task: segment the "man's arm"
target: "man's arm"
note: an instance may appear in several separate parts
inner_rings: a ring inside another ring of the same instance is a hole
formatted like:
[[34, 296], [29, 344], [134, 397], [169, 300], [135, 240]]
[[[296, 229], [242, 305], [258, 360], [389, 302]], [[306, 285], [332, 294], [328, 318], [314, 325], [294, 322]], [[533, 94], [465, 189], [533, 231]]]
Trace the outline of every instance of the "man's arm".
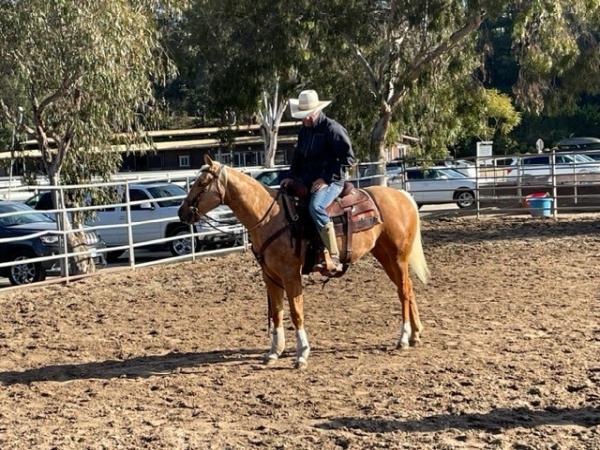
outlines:
[[354, 163], [355, 158], [349, 136], [345, 128], [335, 122], [330, 129], [329, 135], [330, 143], [333, 150], [334, 158], [324, 169], [322, 178], [327, 182], [338, 181], [342, 178], [343, 172]]

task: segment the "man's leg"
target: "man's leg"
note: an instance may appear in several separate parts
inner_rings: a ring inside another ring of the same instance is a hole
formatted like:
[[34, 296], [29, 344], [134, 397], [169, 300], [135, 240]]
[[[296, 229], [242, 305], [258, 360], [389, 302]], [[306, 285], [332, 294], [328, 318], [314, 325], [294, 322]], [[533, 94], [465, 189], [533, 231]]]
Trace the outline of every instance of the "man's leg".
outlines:
[[[334, 267], [334, 271], [342, 271], [342, 266], [339, 259], [339, 253], [333, 224], [330, 220], [328, 215], [326, 209], [339, 195], [343, 189], [343, 183], [339, 182], [329, 185], [312, 194], [309, 205], [309, 209], [311, 216], [315, 222], [321, 238], [331, 257]], [[326, 268], [326, 264], [322, 262], [322, 268]]]

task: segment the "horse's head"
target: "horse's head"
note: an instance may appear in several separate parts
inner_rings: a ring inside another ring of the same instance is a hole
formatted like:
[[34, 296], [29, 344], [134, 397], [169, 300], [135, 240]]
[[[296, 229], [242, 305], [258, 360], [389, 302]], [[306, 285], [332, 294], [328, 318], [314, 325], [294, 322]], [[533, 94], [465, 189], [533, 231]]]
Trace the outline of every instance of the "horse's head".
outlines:
[[226, 184], [226, 168], [219, 163], [214, 161], [206, 154], [203, 161], [207, 164], [200, 169], [198, 177], [192, 186], [187, 196], [184, 200], [178, 211], [179, 218], [182, 222], [190, 224], [199, 220], [202, 215], [224, 203]]

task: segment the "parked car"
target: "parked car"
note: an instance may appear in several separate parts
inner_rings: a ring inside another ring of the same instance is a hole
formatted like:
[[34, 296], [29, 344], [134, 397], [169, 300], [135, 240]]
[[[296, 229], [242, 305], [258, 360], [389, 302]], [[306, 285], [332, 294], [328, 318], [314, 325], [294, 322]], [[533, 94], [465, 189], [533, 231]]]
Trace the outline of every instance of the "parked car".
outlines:
[[558, 151], [579, 151], [596, 150], [600, 150], [600, 139], [592, 137], [572, 137], [563, 139], [557, 143]]
[[[589, 174], [596, 174], [600, 173], [600, 167], [597, 162], [589, 160], [592, 158], [577, 154], [555, 154], [554, 174], [558, 175]], [[552, 175], [551, 155], [545, 154], [532, 155], [522, 156], [520, 159], [513, 162], [512, 167], [519, 170], [521, 177], [548, 177]]]
[[[255, 171], [250, 174], [264, 185], [273, 188], [278, 188], [282, 180], [290, 176], [289, 167], [284, 168], [266, 169]], [[373, 176], [377, 175], [376, 170], [376, 166], [372, 165], [362, 165], [358, 167], [358, 176], [347, 180], [352, 182], [354, 186], [362, 188], [378, 184], [378, 178]]]
[[285, 167], [283, 168], [265, 169], [260, 171], [254, 172], [252, 175], [256, 180], [260, 182], [264, 185], [270, 187], [278, 187], [283, 179], [289, 177], [289, 167]]
[[600, 162], [600, 150], [595, 150], [597, 151], [592, 150], [585, 153], [585, 157], [586, 156], [592, 159], [597, 162]]
[[475, 180], [477, 177], [477, 170], [474, 162], [460, 159], [461, 160], [450, 160], [444, 161], [444, 166], [455, 170], [461, 173], [466, 177]]
[[[132, 237], [134, 243], [190, 234], [190, 226], [180, 222], [177, 213], [180, 204], [187, 193], [185, 189], [175, 184], [163, 182], [159, 183], [129, 184], [129, 195], [132, 202], [146, 201], [131, 206], [131, 217], [132, 223], [161, 219], [170, 219], [163, 221], [132, 226]], [[242, 229], [238, 227], [239, 223], [229, 208], [223, 205], [210, 212], [207, 217], [220, 221], [218, 228], [224, 229], [226, 233], [213, 234], [199, 238], [196, 243], [196, 248], [232, 245], [242, 241]], [[95, 220], [88, 224], [96, 226], [126, 224], [127, 220], [127, 214], [126, 207], [110, 207], [98, 211]], [[102, 236], [108, 247], [113, 247], [129, 245], [128, 226], [102, 229]], [[178, 256], [189, 254], [192, 250], [192, 244], [191, 237], [184, 237], [167, 242], [166, 245], [173, 255]], [[48, 209], [50, 193], [45, 192], [29, 199], [26, 203], [40, 209]], [[212, 227], [199, 223], [194, 225], [196, 234], [213, 231]], [[126, 250], [116, 250], [108, 253], [107, 259], [116, 261]], [[182, 197], [178, 199], [160, 200], [168, 197]], [[164, 248], [164, 244], [151, 246], [155, 248]], [[124, 197], [120, 202], [125, 202]]]
[[[37, 212], [28, 206], [20, 202], [0, 201], [0, 214], [25, 211], [25, 214], [0, 217], [0, 238], [15, 238], [15, 241], [0, 243], [0, 262], [8, 262], [55, 255], [63, 254], [63, 247], [60, 243], [59, 235], [51, 232], [57, 230], [57, 223], [51, 218], [43, 213]], [[8, 267], [0, 268], [0, 273], [9, 279], [12, 285], [21, 285], [44, 280], [48, 272], [57, 272], [60, 268], [60, 260], [37, 262], [28, 262]], [[95, 251], [105, 246], [95, 231], [85, 231], [86, 246], [92, 250], [92, 257], [97, 265], [105, 264], [104, 255]], [[49, 233], [17, 240], [25, 236], [37, 234], [45, 231]]]
[[476, 183], [461, 173], [453, 169], [439, 166], [424, 168], [415, 167], [406, 169], [406, 190], [413, 195], [418, 206], [429, 204], [455, 203], [461, 208], [470, 208], [474, 206], [475, 200]]
[[404, 170], [405, 164], [401, 161], [393, 161], [386, 163], [386, 175], [388, 183], [388, 186], [393, 185], [400, 185], [402, 182], [402, 174]]

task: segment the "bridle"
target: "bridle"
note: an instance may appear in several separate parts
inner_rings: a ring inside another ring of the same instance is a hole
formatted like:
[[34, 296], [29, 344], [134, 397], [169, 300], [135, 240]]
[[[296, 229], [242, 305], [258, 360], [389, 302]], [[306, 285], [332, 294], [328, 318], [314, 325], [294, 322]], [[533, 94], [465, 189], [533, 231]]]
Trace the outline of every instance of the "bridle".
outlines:
[[[216, 184], [216, 191], [219, 195], [219, 205], [224, 205], [228, 178], [227, 177], [226, 166], [221, 165], [218, 171], [212, 170], [210, 166], [200, 169], [200, 173], [207, 173], [212, 175], [212, 179], [207, 183], [200, 187], [199, 191], [187, 202], [191, 205], [197, 204], [198, 197], [202, 194], [209, 191], [209, 188], [214, 184]], [[256, 224], [246, 230], [248, 232], [252, 231], [259, 227], [265, 220], [277, 202], [281, 194], [281, 188], [266, 211]], [[203, 216], [208, 219], [218, 223], [226, 223], [210, 217], [205, 214], [200, 214], [196, 206], [190, 206], [189, 208], [193, 215], [198, 217]], [[230, 234], [211, 224], [206, 220], [207, 225], [219, 231]], [[219, 182], [222, 176], [224, 180], [221, 184], [223, 185], [221, 191]]]
[[[227, 173], [224, 166], [221, 165], [217, 171], [212, 170], [210, 166], [200, 169], [200, 173], [207, 173], [212, 175], [212, 179], [207, 183], [200, 187], [199, 191], [187, 202], [191, 205], [197, 204], [198, 197], [202, 194], [209, 191], [209, 188], [214, 184], [216, 184], [216, 191], [219, 196], [219, 205], [225, 204], [225, 199], [227, 183]], [[201, 216], [196, 206], [190, 206], [189, 208], [194, 216]], [[221, 191], [219, 181], [222, 175], [224, 179], [223, 188]]]

